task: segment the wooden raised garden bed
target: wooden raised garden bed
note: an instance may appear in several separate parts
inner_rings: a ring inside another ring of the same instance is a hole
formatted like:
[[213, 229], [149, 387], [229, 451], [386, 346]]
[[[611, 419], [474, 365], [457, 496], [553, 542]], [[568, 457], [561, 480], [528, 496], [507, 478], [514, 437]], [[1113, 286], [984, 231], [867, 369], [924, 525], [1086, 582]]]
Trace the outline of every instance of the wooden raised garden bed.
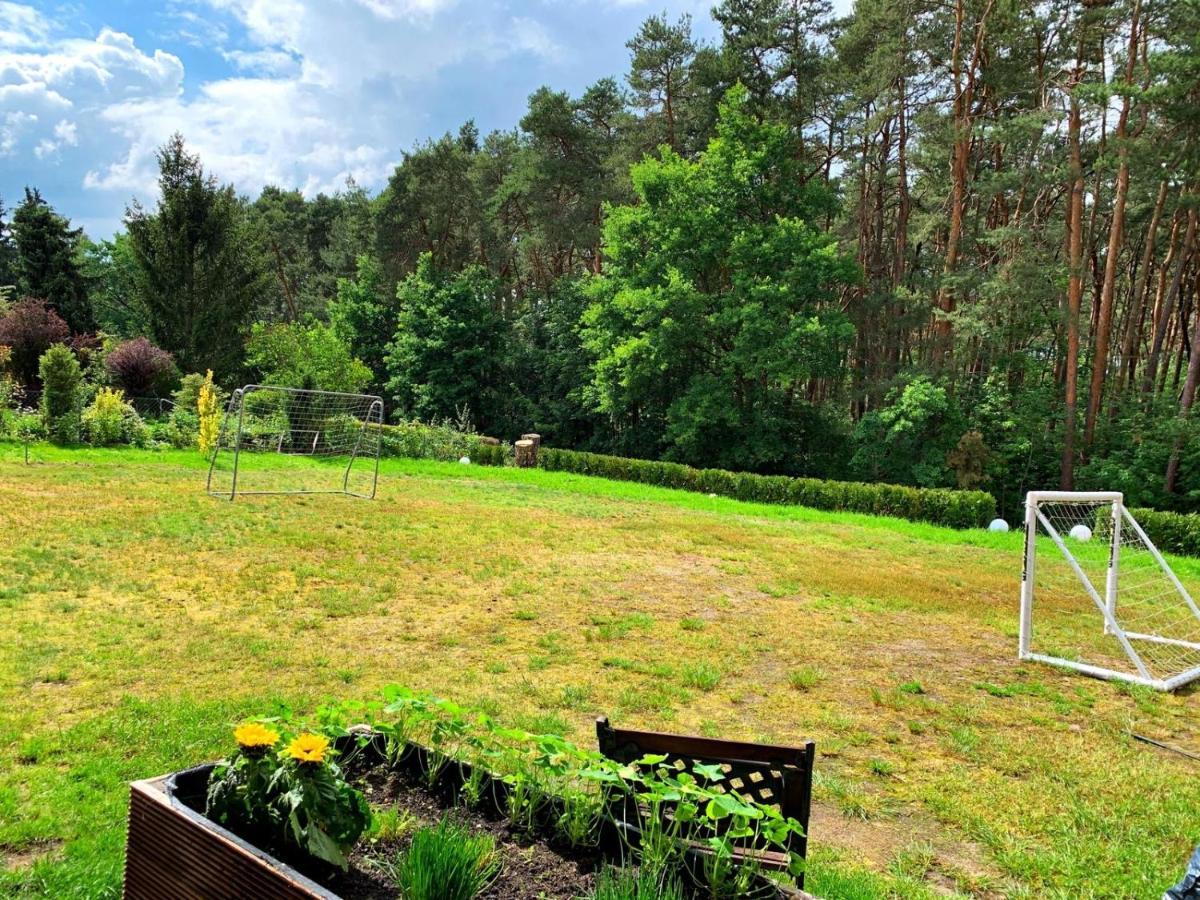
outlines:
[[[349, 874], [277, 847], [259, 846], [204, 816], [205, 800], [212, 764], [161, 777], [135, 782], [131, 787], [124, 893], [126, 900], [272, 898], [283, 900], [361, 900], [397, 896], [395, 889], [364, 856], [352, 855]], [[436, 780], [429, 779], [429, 751], [411, 742], [396, 764], [387, 763], [377, 742], [356, 750], [359, 759], [348, 769], [372, 802], [408, 810], [427, 822], [456, 807], [465, 824], [493, 835], [504, 868], [484, 898], [567, 897], [587, 896], [597, 873], [607, 861], [619, 861], [639, 836], [638, 826], [617, 816], [603, 827], [594, 848], [568, 848], [552, 838], [513, 832], [502, 814], [508, 785], [487, 773], [482, 776], [484, 801], [467, 811], [454, 803], [472, 770], [466, 763], [441, 767]], [[726, 742], [681, 745], [678, 757], [696, 761], [707, 758], [732, 769], [745, 783], [774, 795], [807, 818], [808, 792], [811, 785], [811, 743], [802, 748], [759, 748], [764, 756], [757, 758], [742, 745]], [[661, 739], [673, 737], [646, 732], [619, 732], [600, 720], [601, 751], [613, 758], [632, 753], [636, 743], [643, 752], [669, 752]], [[759, 877], [755, 898], [810, 898], [804, 891]], [[691, 871], [701, 872], [703, 849], [688, 850]], [[758, 772], [772, 772], [778, 777], [768, 783]], [[763, 868], [771, 867], [773, 860], [763, 859]], [[791, 848], [803, 854], [804, 846]]]

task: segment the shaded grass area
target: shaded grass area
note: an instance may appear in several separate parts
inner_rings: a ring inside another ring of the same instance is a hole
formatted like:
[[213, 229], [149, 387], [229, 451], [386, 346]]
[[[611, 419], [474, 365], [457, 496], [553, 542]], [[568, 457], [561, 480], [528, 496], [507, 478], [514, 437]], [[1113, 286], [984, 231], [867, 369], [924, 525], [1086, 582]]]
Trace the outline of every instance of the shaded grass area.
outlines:
[[[1200, 830], [1193, 812], [1195, 768], [1130, 740], [1129, 728], [1199, 750], [1196, 693], [1162, 696], [1019, 663], [1014, 657], [1021, 535], [962, 532], [895, 520], [755, 504], [557, 473], [385, 459], [375, 503], [336, 497], [266, 497], [224, 502], [203, 495], [204, 464], [194, 453], [33, 449], [34, 465], [21, 465], [19, 446], [0, 444], [0, 811], [1, 890], [42, 896], [117, 896], [127, 783], [223, 753], [228, 723], [283, 702], [303, 713], [325, 697], [371, 698], [389, 681], [437, 691], [529, 729], [561, 730], [586, 743], [594, 716], [605, 712], [621, 724], [784, 742], [812, 737], [820, 750], [810, 887], [826, 898], [909, 897], [945, 892], [990, 896], [1156, 896], [1177, 877]], [[255, 473], [263, 481], [337, 474], [307, 460], [272, 460], [287, 471]], [[1200, 562], [1177, 561], [1184, 579], [1200, 580]]]

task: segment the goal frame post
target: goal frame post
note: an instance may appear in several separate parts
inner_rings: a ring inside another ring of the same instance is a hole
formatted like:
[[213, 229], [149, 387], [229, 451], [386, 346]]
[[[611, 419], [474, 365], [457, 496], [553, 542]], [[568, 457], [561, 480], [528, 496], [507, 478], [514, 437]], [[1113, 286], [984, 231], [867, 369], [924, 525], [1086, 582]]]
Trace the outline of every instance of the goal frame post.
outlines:
[[[274, 385], [248, 384], [232, 393], [220, 426], [216, 443], [210, 455], [206, 491], [211, 496], [232, 501], [238, 496], [304, 494], [339, 494], [362, 499], [374, 499], [377, 492], [381, 440], [376, 441], [371, 468], [371, 485], [369, 493], [349, 490], [349, 480], [354, 465], [361, 457], [363, 435], [372, 427], [383, 429], [383, 399], [377, 395], [293, 388]], [[295, 395], [301, 394], [362, 400], [368, 401], [366, 414], [361, 421], [354, 445], [342, 474], [342, 488], [321, 489], [239, 490], [238, 483], [240, 458], [243, 448], [246, 397], [255, 392], [266, 391]], [[213, 490], [213, 478], [218, 457], [223, 448], [234, 455], [229, 490]], [[226, 438], [236, 411], [236, 422], [231, 449], [226, 447]]]
[[[1200, 622], [1200, 608], [1144, 530], [1125, 506], [1122, 492], [1031, 491], [1026, 494], [1018, 658], [1076, 671], [1101, 679], [1138, 684], [1160, 691], [1173, 691], [1200, 677], [1200, 664], [1165, 678], [1154, 678], [1131, 642], [1135, 640], [1174, 645], [1200, 652], [1200, 643], [1124, 630], [1118, 620], [1120, 589], [1120, 555], [1122, 530], [1127, 527], [1133, 530], [1141, 543], [1195, 618]], [[1099, 613], [1104, 634], [1115, 637], [1137, 674], [1075, 660], [1032, 651], [1033, 623], [1039, 523], [1072, 570]], [[1111, 504], [1111, 530], [1103, 596], [1080, 566], [1056, 527], [1039, 509], [1041, 503]]]

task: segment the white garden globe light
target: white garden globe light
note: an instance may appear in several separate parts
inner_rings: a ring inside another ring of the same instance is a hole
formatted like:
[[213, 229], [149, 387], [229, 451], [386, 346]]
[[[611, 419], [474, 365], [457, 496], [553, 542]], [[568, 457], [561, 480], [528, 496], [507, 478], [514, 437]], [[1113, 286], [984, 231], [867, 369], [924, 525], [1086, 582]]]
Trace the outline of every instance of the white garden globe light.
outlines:
[[1089, 541], [1092, 536], [1092, 530], [1087, 526], [1083, 524], [1077, 524], [1070, 529], [1069, 536], [1074, 539], [1083, 542]]
[[988, 530], [991, 532], [1008, 532], [1011, 528], [1003, 518], [996, 518], [991, 521], [988, 526]]
[[466, 465], [471, 463], [470, 458], [467, 456], [463, 456], [459, 459], [459, 463]]

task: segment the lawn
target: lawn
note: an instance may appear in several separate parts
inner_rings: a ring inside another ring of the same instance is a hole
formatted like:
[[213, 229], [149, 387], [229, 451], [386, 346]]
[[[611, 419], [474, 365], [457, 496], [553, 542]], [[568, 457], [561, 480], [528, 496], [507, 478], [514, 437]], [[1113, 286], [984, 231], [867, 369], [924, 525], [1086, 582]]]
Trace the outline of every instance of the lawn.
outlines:
[[[205, 496], [199, 456], [181, 452], [34, 449], [29, 467], [15, 444], [0, 445], [0, 852], [0, 893], [57, 897], [118, 895], [127, 782], [215, 757], [227, 749], [230, 722], [285, 706], [302, 714], [328, 698], [374, 698], [388, 682], [432, 690], [519, 725], [591, 741], [594, 716], [607, 713], [619, 724], [782, 742], [813, 738], [819, 753], [809, 887], [827, 899], [946, 894], [1027, 897], [1155, 897], [1179, 875], [1200, 830], [1194, 807], [1196, 764], [1130, 739], [1130, 729], [1196, 749], [1200, 694], [1156, 695], [1015, 660], [1021, 535], [960, 532], [892, 520], [752, 504], [562, 474], [393, 460], [383, 462], [377, 501], [333, 497], [248, 497], [231, 504]], [[1186, 562], [1180, 574], [1200, 584], [1200, 564]]]

